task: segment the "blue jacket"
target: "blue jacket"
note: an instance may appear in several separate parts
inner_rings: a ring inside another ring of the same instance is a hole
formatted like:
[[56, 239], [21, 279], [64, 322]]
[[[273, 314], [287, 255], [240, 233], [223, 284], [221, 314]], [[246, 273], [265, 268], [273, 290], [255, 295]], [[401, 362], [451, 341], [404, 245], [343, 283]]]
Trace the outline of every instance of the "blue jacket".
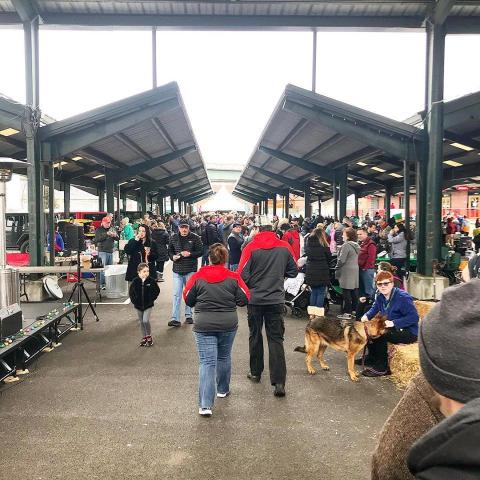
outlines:
[[413, 302], [413, 298], [406, 292], [395, 287], [394, 288], [391, 293], [390, 302], [386, 299], [384, 295], [379, 293], [371, 309], [366, 314], [369, 320], [373, 318], [378, 313], [386, 315], [389, 320], [393, 321], [396, 329], [407, 329], [413, 334], [418, 336], [418, 327], [419, 317], [415, 306]]

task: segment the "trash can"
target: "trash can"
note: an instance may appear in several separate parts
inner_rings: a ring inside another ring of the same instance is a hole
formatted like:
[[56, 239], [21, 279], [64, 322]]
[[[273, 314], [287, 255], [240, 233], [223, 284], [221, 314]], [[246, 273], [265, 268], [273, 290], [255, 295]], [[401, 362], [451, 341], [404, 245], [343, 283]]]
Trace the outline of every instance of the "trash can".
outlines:
[[105, 267], [105, 296], [108, 298], [119, 298], [128, 296], [128, 283], [125, 279], [127, 269], [127, 265], [109, 265]]

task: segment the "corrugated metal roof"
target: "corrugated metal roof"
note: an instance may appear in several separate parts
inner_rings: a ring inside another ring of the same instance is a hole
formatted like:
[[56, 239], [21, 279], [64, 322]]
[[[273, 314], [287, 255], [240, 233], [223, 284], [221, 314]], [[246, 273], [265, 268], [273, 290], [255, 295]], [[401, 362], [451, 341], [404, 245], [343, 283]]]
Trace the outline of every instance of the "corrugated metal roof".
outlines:
[[[116, 0], [112, 1], [72, 0], [68, 1], [36, 0], [34, 3], [45, 24], [100, 26], [145, 26], [149, 25], [168, 28], [276, 28], [346, 27], [373, 28], [419, 28], [435, 3], [435, 0], [339, 0], [335, 1], [291, 0], [248, 0], [224, 1], [218, 0], [196, 1], [187, 0], [179, 1], [147, 0], [141, 1]], [[480, 3], [475, 0], [458, 0], [451, 10], [451, 17], [480, 17]], [[0, 0], [0, 13], [15, 14], [15, 10], [10, 0]], [[16, 17], [4, 15], [3, 22], [13, 23]]]
[[[201, 185], [210, 185], [204, 163], [190, 124], [177, 84], [172, 83], [58, 122], [52, 123], [40, 129], [40, 136], [55, 145], [61, 144], [66, 150], [62, 152], [61, 158], [68, 163], [61, 165], [57, 178], [62, 179], [71, 179], [72, 183], [83, 184], [88, 183], [101, 185], [102, 180], [92, 178], [108, 170], [115, 175], [126, 174], [122, 180], [128, 183], [122, 187], [131, 190], [138, 187], [147, 185], [155, 191], [155, 182], [161, 182], [164, 190], [196, 181]], [[22, 131], [8, 137], [0, 136], [0, 156], [25, 157], [25, 137]], [[23, 113], [25, 107], [0, 96], [0, 111], [6, 114], [0, 116], [0, 129], [12, 126], [6, 123], [2, 125], [2, 119], [6, 122], [12, 118], [12, 112]], [[96, 140], [69, 151], [68, 141], [91, 130], [106, 131], [105, 135], [99, 134]], [[148, 110], [152, 114], [146, 114], [142, 121], [132, 122], [127, 127], [109, 132], [109, 123], [124, 119], [130, 114]], [[152, 160], [180, 151], [189, 147], [191, 151], [165, 162], [161, 161], [161, 166], [152, 165]], [[128, 168], [145, 164], [151, 162], [136, 173], [128, 174]], [[180, 178], [169, 181], [170, 176], [184, 174]], [[81, 157], [75, 161], [71, 159]]]
[[[273, 190], [284, 191], [289, 190], [303, 195], [303, 191], [309, 188], [312, 193], [319, 193], [324, 200], [332, 196], [332, 183], [327, 177], [340, 165], [348, 165], [349, 188], [365, 192], [380, 190], [387, 184], [402, 191], [401, 183], [404, 171], [402, 159], [369, 143], [368, 131], [376, 132], [388, 138], [397, 138], [406, 145], [416, 143], [418, 148], [422, 139], [421, 130], [412, 124], [396, 121], [293, 86], [287, 86], [235, 188], [237, 192], [245, 188], [255, 189], [256, 194], [265, 195]], [[446, 103], [445, 108], [445, 134], [444, 161], [452, 160], [460, 165], [444, 164], [444, 179], [468, 178], [480, 174], [480, 116], [480, 92]], [[361, 141], [356, 133], [349, 134], [342, 129], [341, 135], [331, 126], [333, 117], [364, 131], [365, 140]], [[305, 110], [296, 110], [292, 102], [309, 108]], [[451, 144], [455, 143], [471, 147], [469, 151]], [[320, 116], [313, 116], [311, 112], [322, 112]], [[268, 173], [281, 174], [281, 178], [273, 176]], [[322, 166], [328, 169], [322, 175]], [[265, 149], [275, 150], [274, 154]], [[413, 163], [410, 168], [413, 174]]]

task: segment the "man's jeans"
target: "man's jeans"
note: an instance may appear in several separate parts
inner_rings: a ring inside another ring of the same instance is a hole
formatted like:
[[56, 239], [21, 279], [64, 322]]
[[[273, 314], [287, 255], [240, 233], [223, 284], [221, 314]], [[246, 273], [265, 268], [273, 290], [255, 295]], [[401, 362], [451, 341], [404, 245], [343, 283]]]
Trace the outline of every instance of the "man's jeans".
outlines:
[[314, 287], [311, 287], [310, 305], [322, 308], [324, 307], [325, 295], [326, 290], [327, 286], [318, 286]]
[[375, 269], [368, 269], [366, 270], [360, 270], [360, 283], [359, 296], [368, 296], [369, 298], [373, 298], [375, 290], [373, 285], [375, 273]]
[[[105, 252], [98, 252], [98, 256], [102, 261], [104, 267], [108, 265], [113, 265], [113, 253]], [[104, 272], [100, 272], [100, 284], [101, 286], [105, 286], [105, 276]]]
[[[182, 298], [183, 289], [187, 282], [194, 272], [192, 272], [185, 274], [180, 274], [173, 272], [173, 302], [172, 309], [171, 320], [179, 321], [180, 313], [180, 306]], [[192, 310], [190, 306], [185, 305], [185, 318], [192, 318]]]
[[231, 331], [219, 332], [194, 332], [195, 339], [197, 347], [199, 360], [199, 408], [212, 408], [214, 404], [216, 393], [228, 393], [230, 388], [231, 370], [231, 352], [234, 339], [236, 334], [236, 330]]
[[286, 363], [283, 343], [285, 329], [283, 315], [283, 304], [265, 305], [255, 305], [249, 304], [247, 308], [248, 312], [249, 337], [250, 369], [251, 374], [255, 376], [261, 376], [264, 369], [264, 356], [262, 331], [264, 322], [266, 331], [269, 353], [269, 362], [270, 380], [272, 385], [279, 384], [285, 384], [286, 376]]
[[203, 252], [201, 266], [209, 265], [209, 246], [207, 245], [203, 245]]

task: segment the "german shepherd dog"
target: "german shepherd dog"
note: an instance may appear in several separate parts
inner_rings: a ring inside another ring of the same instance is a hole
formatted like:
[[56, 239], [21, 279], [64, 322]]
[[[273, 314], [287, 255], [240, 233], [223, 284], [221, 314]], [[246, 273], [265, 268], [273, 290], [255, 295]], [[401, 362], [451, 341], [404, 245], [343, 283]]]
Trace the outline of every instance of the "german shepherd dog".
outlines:
[[312, 316], [306, 327], [305, 336], [305, 345], [296, 347], [295, 351], [306, 353], [306, 364], [308, 373], [314, 375], [316, 372], [312, 365], [312, 359], [316, 355], [319, 363], [323, 370], [329, 370], [329, 366], [324, 362], [324, 352], [328, 346], [347, 353], [347, 366], [349, 375], [352, 381], [358, 381], [359, 377], [354, 365], [355, 355], [364, 348], [370, 338], [375, 338], [385, 333], [386, 329], [385, 325], [386, 317], [378, 314], [371, 320], [364, 323], [357, 321], [347, 324], [339, 318], [327, 318], [323, 316]]

